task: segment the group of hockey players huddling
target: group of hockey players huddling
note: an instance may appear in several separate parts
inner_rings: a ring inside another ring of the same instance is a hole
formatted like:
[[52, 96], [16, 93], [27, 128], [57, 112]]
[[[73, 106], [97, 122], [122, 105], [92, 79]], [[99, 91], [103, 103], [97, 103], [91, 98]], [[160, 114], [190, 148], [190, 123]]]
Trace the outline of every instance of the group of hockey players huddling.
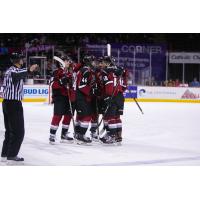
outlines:
[[[61, 142], [73, 143], [74, 141], [78, 144], [87, 144], [93, 141], [98, 141], [103, 144], [117, 144], [122, 142], [122, 122], [120, 116], [123, 115], [124, 103], [124, 98], [123, 93], [127, 87], [127, 71], [121, 67], [115, 65], [114, 57], [106, 56], [98, 58], [87, 55], [82, 60], [81, 64], [74, 63], [69, 56], [64, 56], [61, 58], [64, 62], [65, 66], [58, 65], [57, 69], [54, 71], [51, 84], [52, 92], [52, 102], [54, 105], [54, 112], [51, 123], [49, 140], [50, 144], [54, 144], [56, 140], [56, 133], [61, 122], [62, 121]], [[71, 120], [74, 128], [73, 138], [69, 134], [69, 127]], [[90, 126], [90, 137], [86, 137], [86, 132]], [[100, 124], [103, 124], [103, 129], [99, 132]], [[101, 133], [105, 130], [104, 134]]]

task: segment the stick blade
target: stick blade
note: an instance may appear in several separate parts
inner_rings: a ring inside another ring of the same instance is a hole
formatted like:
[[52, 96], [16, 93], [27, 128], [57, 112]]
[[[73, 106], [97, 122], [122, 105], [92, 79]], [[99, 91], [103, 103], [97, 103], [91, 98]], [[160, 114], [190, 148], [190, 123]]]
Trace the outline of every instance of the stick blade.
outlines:
[[111, 56], [111, 45], [109, 44], [107, 44], [107, 55], [110, 56]]
[[53, 59], [57, 61], [61, 64], [64, 69], [65, 65], [64, 61], [60, 58], [56, 56], [54, 56]]

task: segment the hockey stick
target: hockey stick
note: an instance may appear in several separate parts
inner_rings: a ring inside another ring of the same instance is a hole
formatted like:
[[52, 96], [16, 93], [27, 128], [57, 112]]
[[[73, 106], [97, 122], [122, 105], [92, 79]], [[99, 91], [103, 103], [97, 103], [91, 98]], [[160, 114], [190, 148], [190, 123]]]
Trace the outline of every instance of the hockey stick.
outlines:
[[[98, 123], [99, 125], [99, 114], [98, 101], [97, 96], [96, 98], [96, 110], [97, 114], [96, 112], [97, 116], [97, 129], [98, 139], [100, 134]], [[97, 83], [96, 86], [97, 88]]]
[[65, 68], [65, 64], [63, 60], [60, 58], [56, 56], [54, 56], [53, 59], [57, 61], [61, 64], [63, 69]]
[[[110, 102], [107, 106], [105, 110], [104, 115], [103, 115], [101, 120], [100, 121], [99, 123], [97, 119], [97, 123], [98, 135], [99, 137], [99, 135], [102, 131], [102, 129], [100, 133], [99, 131], [99, 128], [102, 122], [104, 117], [107, 113], [111, 103], [113, 97], [117, 87], [117, 85], [111, 96]], [[111, 56], [111, 45], [109, 44], [107, 44], [107, 56]]]
[[133, 98], [135, 102], [142, 114], [144, 114], [143, 111], [137, 101], [136, 98]]
[[74, 116], [73, 112], [72, 103], [70, 99], [69, 85], [68, 83], [67, 86], [68, 87], [66, 87], [68, 95], [69, 102], [71, 115], [72, 119], [73, 126], [74, 132], [75, 134], [75, 123]]
[[[74, 130], [74, 134], [75, 132], [75, 123], [73, 111], [72, 104], [70, 99], [69, 84], [67, 84], [66, 90], [67, 88], [68, 98], [70, 107], [70, 111], [72, 118], [73, 126]], [[65, 68], [65, 64], [63, 60], [60, 58], [56, 56], [54, 56], [53, 59], [57, 61], [61, 64], [63, 69]]]
[[[113, 91], [112, 95], [110, 99], [110, 102], [106, 108], [106, 109], [103, 115], [101, 120], [98, 125], [98, 128], [100, 126], [103, 120], [103, 119], [106, 115], [111, 105], [111, 102], [114, 96], [115, 91], [116, 91], [118, 84], [119, 86], [119, 81], [116, 86], [114, 91]], [[103, 134], [105, 130], [105, 126], [103, 126], [103, 127], [99, 133], [101, 136]]]
[[111, 56], [111, 45], [109, 44], [107, 44], [107, 56]]
[[109, 103], [106, 108], [104, 113], [100, 121], [97, 125], [97, 128], [100, 126], [103, 120], [103, 119], [107, 114], [112, 102], [111, 102], [113, 98], [119, 84], [119, 82], [117, 82], [117, 85], [116, 85], [114, 90], [113, 91], [112, 95], [111, 95]]
[[52, 104], [52, 98], [51, 93], [51, 89], [53, 81], [53, 80], [50, 79], [49, 82], [48, 87], [49, 93], [48, 91], [48, 95], [49, 101], [48, 99], [48, 104]]

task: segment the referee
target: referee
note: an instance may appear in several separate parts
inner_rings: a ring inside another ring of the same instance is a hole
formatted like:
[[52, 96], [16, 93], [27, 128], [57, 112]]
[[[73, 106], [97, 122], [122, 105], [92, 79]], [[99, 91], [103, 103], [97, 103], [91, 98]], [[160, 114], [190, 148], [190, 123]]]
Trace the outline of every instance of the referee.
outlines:
[[[25, 57], [17, 53], [12, 53], [11, 58], [12, 66], [7, 70], [4, 77], [3, 88], [3, 101], [2, 103], [4, 119], [5, 131], [5, 138], [3, 144], [1, 155], [1, 161], [4, 162], [8, 161], [9, 162], [19, 162], [24, 161], [24, 158], [18, 157], [18, 153], [20, 149], [24, 136], [25, 131], [24, 126], [24, 120], [23, 109], [21, 101], [23, 98], [23, 88], [24, 80], [28, 72], [26, 68], [22, 68], [23, 64], [23, 58]], [[29, 70], [32, 72], [37, 68], [37, 65], [32, 65]]]

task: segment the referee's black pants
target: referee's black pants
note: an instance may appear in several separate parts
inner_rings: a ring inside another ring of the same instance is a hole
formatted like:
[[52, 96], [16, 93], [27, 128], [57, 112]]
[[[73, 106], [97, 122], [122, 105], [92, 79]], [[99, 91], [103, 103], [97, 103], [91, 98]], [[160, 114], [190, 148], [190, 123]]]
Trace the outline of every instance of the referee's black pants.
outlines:
[[24, 136], [25, 131], [24, 128], [24, 120], [23, 109], [21, 101], [11, 100], [3, 100], [2, 104], [3, 110], [4, 119], [5, 129], [5, 138], [3, 144], [1, 155], [3, 157], [13, 157], [17, 156], [21, 146]]

